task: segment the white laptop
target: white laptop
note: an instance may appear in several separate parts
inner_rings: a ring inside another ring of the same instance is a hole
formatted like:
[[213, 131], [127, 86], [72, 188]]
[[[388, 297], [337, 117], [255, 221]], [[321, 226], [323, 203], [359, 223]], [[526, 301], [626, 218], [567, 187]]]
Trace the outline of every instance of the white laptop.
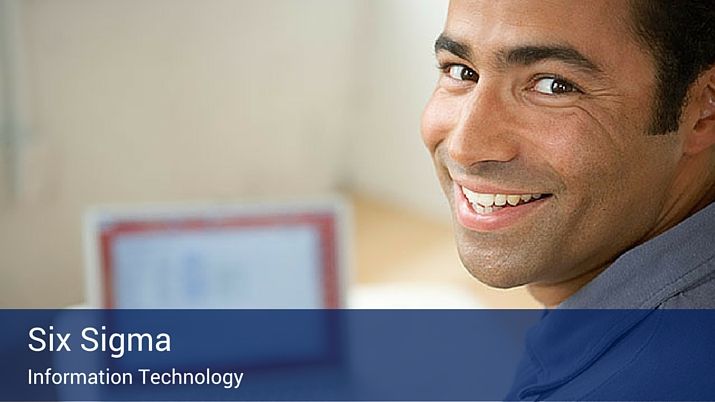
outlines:
[[349, 219], [346, 205], [339, 197], [319, 200], [278, 203], [261, 203], [100, 207], [92, 209], [85, 216], [84, 236], [87, 304], [93, 308], [145, 309], [150, 308], [300, 308], [307, 309], [344, 307], [347, 276]]

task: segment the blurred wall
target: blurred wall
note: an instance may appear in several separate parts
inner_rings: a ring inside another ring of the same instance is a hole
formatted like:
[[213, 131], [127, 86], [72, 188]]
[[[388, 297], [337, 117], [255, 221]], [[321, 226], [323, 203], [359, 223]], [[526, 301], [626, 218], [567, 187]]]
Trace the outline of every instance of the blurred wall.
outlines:
[[420, 138], [420, 115], [436, 83], [438, 75], [433, 49], [434, 41], [442, 31], [448, 4], [448, 0], [374, 0], [361, 3], [363, 8], [362, 26], [369, 27], [358, 37], [357, 48], [360, 72], [355, 100], [359, 124], [353, 127], [350, 136], [350, 171], [351, 184], [358, 191], [409, 209], [417, 210], [447, 222], [449, 210], [444, 197], [440, 192], [429, 155]]
[[354, 47], [357, 2], [344, 0], [282, 0], [260, 1], [220, 0], [27, 0], [18, 2], [32, 119], [27, 143], [14, 151], [22, 186], [7, 194], [0, 206], [0, 306], [58, 306], [81, 302], [83, 292], [81, 241], [81, 215], [88, 204], [194, 200], [231, 200], [249, 196], [280, 196], [330, 191], [346, 180], [347, 127], [353, 124], [347, 110], [356, 72]]

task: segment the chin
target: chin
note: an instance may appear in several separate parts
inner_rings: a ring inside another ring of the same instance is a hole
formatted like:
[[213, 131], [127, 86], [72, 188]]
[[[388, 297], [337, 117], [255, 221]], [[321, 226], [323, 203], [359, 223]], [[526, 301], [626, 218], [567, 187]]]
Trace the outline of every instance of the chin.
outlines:
[[504, 289], [508, 289], [525, 285], [531, 282], [529, 281], [525, 281], [518, 278], [513, 275], [504, 275], [496, 270], [486, 269], [476, 269], [465, 266], [467, 270], [474, 278], [487, 285], [494, 288]]
[[537, 281], [533, 261], [530, 263], [526, 262], [519, 258], [513, 258], [515, 255], [507, 253], [508, 257], [500, 257], [500, 253], [477, 253], [459, 250], [459, 255], [463, 265], [474, 278], [491, 287], [502, 289], [507, 289], [522, 286]]

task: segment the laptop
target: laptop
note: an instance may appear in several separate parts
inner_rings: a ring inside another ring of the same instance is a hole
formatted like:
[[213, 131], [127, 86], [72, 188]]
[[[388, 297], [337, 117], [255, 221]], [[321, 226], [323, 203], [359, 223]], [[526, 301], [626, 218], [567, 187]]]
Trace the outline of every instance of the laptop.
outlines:
[[121, 206], [93, 208], [86, 213], [84, 221], [84, 240], [87, 306], [93, 308], [148, 309], [305, 309], [340, 308], [345, 306], [345, 294], [348, 277], [348, 207], [341, 198], [331, 197], [315, 200], [259, 203]]

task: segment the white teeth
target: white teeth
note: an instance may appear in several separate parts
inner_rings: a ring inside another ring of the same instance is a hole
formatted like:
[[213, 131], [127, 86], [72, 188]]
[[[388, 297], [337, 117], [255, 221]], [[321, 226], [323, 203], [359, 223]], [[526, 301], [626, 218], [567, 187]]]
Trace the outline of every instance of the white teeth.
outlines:
[[488, 207], [493, 205], [495, 200], [495, 195], [493, 194], [477, 194], [475, 201], [480, 204], [484, 206]]
[[476, 200], [477, 193], [475, 193], [470, 190], [463, 187], [462, 186], [462, 190], [464, 194], [469, 201], [473, 203], [477, 201]]
[[514, 206], [516, 206], [519, 202], [521, 200], [521, 196], [517, 195], [509, 195], [506, 197], [509, 205]]
[[520, 204], [524, 204], [534, 200], [540, 199], [543, 195], [542, 193], [524, 194], [495, 194], [477, 193], [466, 188], [462, 187], [462, 191], [465, 196], [478, 214], [489, 214], [508, 206], [514, 207]]

